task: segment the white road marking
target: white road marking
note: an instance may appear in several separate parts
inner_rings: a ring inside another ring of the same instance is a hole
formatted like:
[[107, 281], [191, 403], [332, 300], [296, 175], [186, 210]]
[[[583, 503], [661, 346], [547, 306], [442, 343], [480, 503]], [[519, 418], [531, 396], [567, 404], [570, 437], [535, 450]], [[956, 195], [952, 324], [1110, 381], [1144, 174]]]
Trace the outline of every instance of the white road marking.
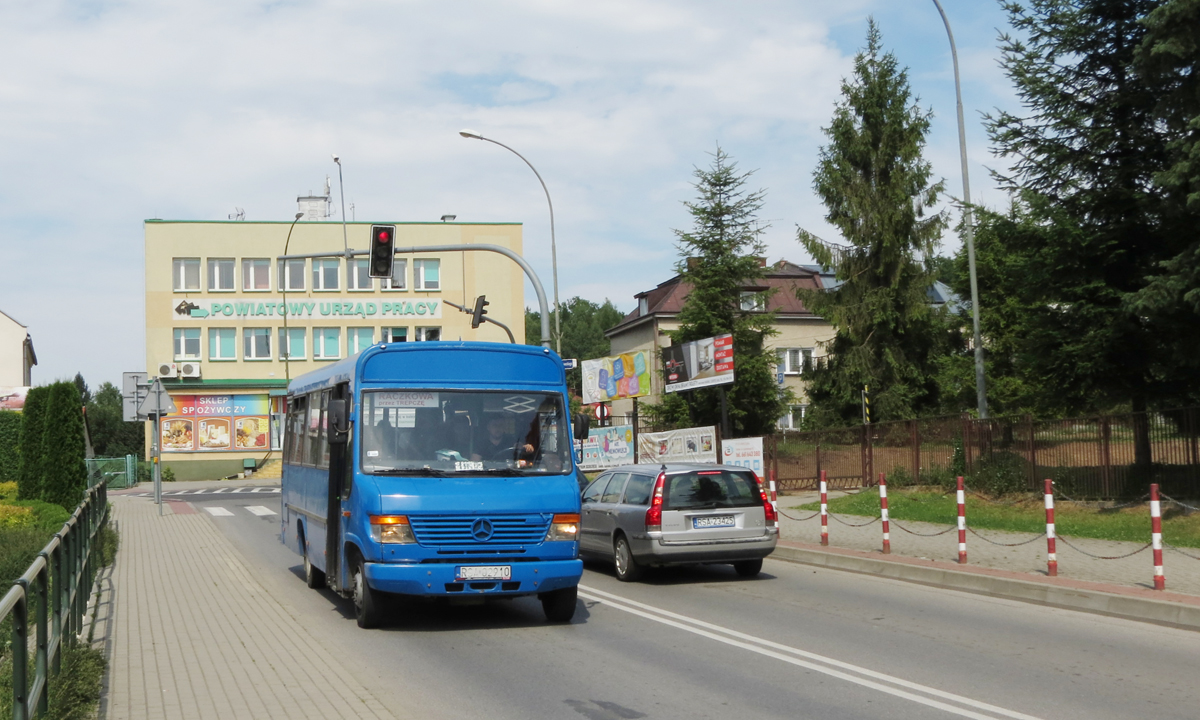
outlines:
[[[809, 652], [777, 643], [648, 605], [596, 589], [579, 585], [580, 596], [641, 617], [785, 662], [812, 670], [899, 697], [975, 720], [995, 720], [997, 715], [1018, 720], [1040, 720], [1033, 716], [992, 705]], [[992, 714], [985, 714], [932, 699], [936, 697]], [[922, 693], [933, 697], [924, 697], [915, 693]], [[864, 677], [857, 677], [848, 673], [856, 673]], [[888, 683], [899, 687], [891, 687], [881, 683]]]
[[264, 516], [277, 515], [278, 513], [264, 506], [246, 506], [245, 509], [257, 516]]
[[204, 510], [214, 516], [221, 517], [232, 516], [235, 514], [224, 507], [216, 506], [204, 506]]

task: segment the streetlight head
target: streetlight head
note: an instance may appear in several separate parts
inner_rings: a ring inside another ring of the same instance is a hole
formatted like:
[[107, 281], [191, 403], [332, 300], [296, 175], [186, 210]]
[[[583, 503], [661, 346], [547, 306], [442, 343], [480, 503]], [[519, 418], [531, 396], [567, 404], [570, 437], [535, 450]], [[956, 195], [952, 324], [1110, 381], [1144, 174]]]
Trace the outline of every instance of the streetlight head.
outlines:
[[457, 218], [455, 214], [446, 214], [441, 216], [441, 222], [453, 221]]
[[332, 154], [332, 158], [334, 162], [340, 165], [340, 159], [338, 155], [336, 154]]
[[299, 220], [302, 216], [303, 218], [304, 213], [302, 212], [297, 212], [294, 219]]
[[459, 131], [460, 135], [465, 138], [470, 138], [482, 140], [484, 139], [482, 135], [475, 131], [468, 129], [464, 129]]

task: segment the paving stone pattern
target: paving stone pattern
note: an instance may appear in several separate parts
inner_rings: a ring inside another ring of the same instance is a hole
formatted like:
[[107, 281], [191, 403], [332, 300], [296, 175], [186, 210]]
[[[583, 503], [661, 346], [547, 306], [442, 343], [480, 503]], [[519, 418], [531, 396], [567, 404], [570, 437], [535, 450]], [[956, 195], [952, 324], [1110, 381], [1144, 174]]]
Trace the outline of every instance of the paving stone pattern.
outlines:
[[[1146, 588], [1153, 588], [1153, 564], [1151, 550], [1146, 549], [1130, 557], [1118, 560], [1101, 560], [1090, 557], [1070, 547], [1060, 538], [1057, 543], [1058, 576], [1080, 580]], [[1047, 545], [1044, 537], [1019, 547], [1002, 547], [990, 544], [968, 532], [967, 547], [969, 565], [1046, 575]], [[891, 553], [942, 561], [956, 562], [958, 557], [957, 531], [952, 531], [937, 537], [922, 537], [904, 532], [899, 526], [918, 533], [931, 534], [947, 529], [946, 525], [892, 520], [890, 530]], [[881, 551], [883, 529], [878, 521], [864, 527], [850, 527], [837, 521], [855, 524], [868, 522], [871, 518], [840, 514], [829, 520], [830, 546], [865, 551]], [[814, 511], [791, 509], [795, 506], [817, 501], [819, 496], [814, 493], [778, 497], [779, 507], [786, 515], [781, 514], [781, 535], [783, 539], [809, 543], [820, 543], [820, 517], [798, 521], [786, 517], [808, 518]], [[1200, 560], [1164, 548], [1164, 572], [1167, 590], [1179, 593], [1200, 595]], [[1119, 556], [1136, 550], [1144, 544], [1068, 537], [1068, 542], [1094, 555]], [[1032, 534], [979, 529], [978, 533], [995, 542], [1018, 543], [1035, 538]], [[1200, 549], [1182, 548], [1188, 554], [1200, 559]], [[1148, 515], [1146, 544], [1150, 540]]]
[[391, 718], [395, 717], [344, 669], [344, 663], [314, 641], [296, 621], [287, 605], [269, 595], [243, 562], [237, 550], [205, 514], [158, 514], [157, 506], [139, 497], [112, 497], [113, 512], [123, 538], [111, 579], [111, 615], [106, 632], [111, 654], [101, 717], [126, 720], [173, 718]]

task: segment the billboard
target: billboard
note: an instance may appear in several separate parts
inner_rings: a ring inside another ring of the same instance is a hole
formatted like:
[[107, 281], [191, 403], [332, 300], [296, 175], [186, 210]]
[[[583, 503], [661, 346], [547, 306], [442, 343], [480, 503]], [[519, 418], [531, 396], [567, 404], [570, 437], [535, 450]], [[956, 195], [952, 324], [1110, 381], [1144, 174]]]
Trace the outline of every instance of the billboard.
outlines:
[[592, 404], [606, 402], [620, 398], [631, 398], [649, 395], [651, 390], [650, 359], [648, 351], [639, 351], [615, 356], [582, 361], [582, 404]]
[[733, 340], [729, 333], [662, 349], [666, 392], [676, 392], [734, 382]]
[[721, 464], [739, 466], [753, 470], [761, 484], [765, 479], [764, 468], [765, 461], [762, 437], [731, 439], [722, 440], [721, 447], [722, 453]]
[[698, 463], [717, 463], [716, 434], [716, 426], [709, 426], [654, 433], [640, 433], [638, 437], [638, 463], [657, 464], [681, 462]]
[[172, 395], [170, 397], [176, 407], [176, 411], [164, 417], [161, 424], [161, 448], [164, 453], [177, 452], [255, 452], [270, 449], [270, 403], [267, 395]]
[[608, 427], [590, 428], [588, 438], [582, 442], [579, 467], [586, 471], [598, 470], [633, 463], [633, 425], [621, 425]]

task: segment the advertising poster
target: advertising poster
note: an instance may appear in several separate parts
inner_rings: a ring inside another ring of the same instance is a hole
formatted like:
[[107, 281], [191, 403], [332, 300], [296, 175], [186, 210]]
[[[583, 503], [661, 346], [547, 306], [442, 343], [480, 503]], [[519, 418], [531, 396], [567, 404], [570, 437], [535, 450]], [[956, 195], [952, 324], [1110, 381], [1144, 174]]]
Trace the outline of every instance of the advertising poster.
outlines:
[[632, 445], [633, 441], [633, 425], [616, 426], [589, 429], [589, 437], [582, 442], [582, 458], [578, 465], [585, 471], [593, 471], [633, 463]]
[[640, 351], [609, 357], [582, 361], [582, 404], [592, 404], [606, 402], [620, 398], [631, 398], [649, 395], [651, 390], [650, 360], [648, 351]]
[[22, 410], [29, 387], [18, 386], [20, 387], [0, 387], [0, 410]]
[[761, 484], [765, 479], [765, 464], [762, 437], [749, 438], [722, 440], [721, 464], [728, 465], [735, 465], [753, 470]]
[[179, 395], [171, 394], [171, 398], [177, 408], [175, 413], [165, 417], [162, 422], [162, 452], [242, 452], [264, 450], [270, 448], [270, 404], [268, 395]]
[[640, 433], [638, 437], [638, 463], [657, 464], [678, 462], [717, 463], [716, 432], [715, 426], [709, 426], [654, 433]]
[[734, 382], [733, 340], [731, 334], [724, 334], [662, 349], [663, 366], [666, 392], [676, 392]]

